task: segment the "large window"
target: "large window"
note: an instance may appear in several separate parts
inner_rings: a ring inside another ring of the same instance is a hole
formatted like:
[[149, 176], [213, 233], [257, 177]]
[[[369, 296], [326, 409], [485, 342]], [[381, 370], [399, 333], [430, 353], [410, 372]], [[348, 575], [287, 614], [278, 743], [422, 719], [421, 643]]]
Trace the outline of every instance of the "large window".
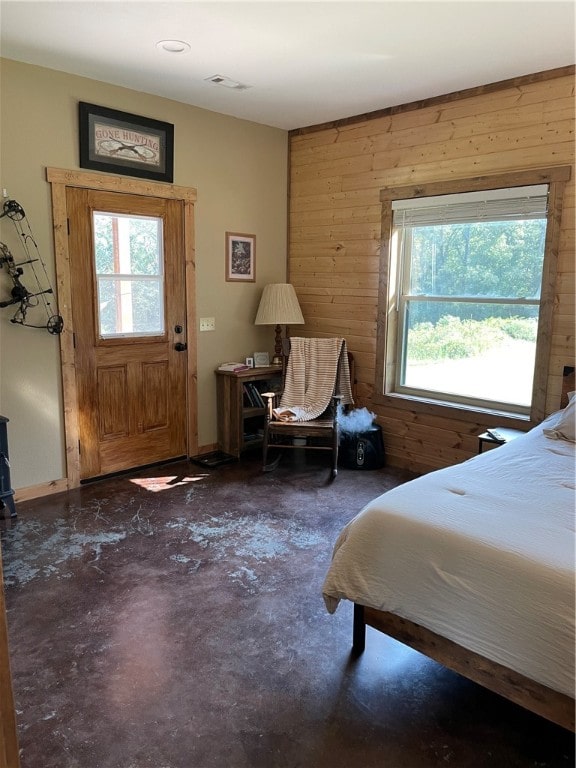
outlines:
[[[551, 311], [542, 312], [544, 276], [550, 277], [550, 213], [549, 208], [551, 183], [489, 188], [457, 193], [421, 195], [392, 196], [404, 190], [391, 190], [383, 220], [389, 224], [387, 297], [385, 305], [386, 359], [381, 367], [384, 394], [478, 410], [483, 409], [525, 417], [533, 416], [536, 364], [544, 358], [539, 347], [549, 335], [542, 333], [543, 323], [549, 323]], [[455, 183], [445, 185], [451, 193]], [[443, 185], [431, 185], [435, 191]]]

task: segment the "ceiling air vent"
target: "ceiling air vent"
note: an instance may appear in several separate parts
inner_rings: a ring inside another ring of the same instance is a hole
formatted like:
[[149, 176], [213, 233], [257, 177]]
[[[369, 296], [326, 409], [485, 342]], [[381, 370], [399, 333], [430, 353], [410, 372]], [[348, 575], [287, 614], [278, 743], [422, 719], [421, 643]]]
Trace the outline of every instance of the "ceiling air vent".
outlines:
[[248, 85], [240, 83], [229, 78], [221, 75], [216, 74], [212, 76], [204, 79], [214, 84], [226, 87], [235, 90], [245, 90], [253, 86]]

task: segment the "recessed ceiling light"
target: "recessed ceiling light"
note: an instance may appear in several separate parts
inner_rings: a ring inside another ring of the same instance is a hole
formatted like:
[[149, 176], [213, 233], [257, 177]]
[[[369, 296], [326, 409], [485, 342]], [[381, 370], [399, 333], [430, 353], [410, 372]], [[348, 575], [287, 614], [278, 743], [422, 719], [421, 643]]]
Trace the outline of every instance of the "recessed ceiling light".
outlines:
[[186, 53], [191, 50], [191, 46], [187, 42], [179, 40], [172, 39], [168, 39], [159, 41], [155, 46], [159, 49], [171, 53]]
[[216, 85], [224, 86], [225, 87], [236, 90], [243, 90], [251, 88], [252, 86], [235, 81], [228, 77], [217, 74], [204, 79], [209, 82], [211, 82]]

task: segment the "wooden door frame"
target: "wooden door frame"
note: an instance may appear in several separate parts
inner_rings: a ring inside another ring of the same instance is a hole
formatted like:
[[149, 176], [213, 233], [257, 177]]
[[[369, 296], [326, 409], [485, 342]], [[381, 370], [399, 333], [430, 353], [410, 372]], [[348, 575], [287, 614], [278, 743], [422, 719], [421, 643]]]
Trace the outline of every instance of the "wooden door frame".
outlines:
[[64, 321], [64, 329], [60, 337], [60, 350], [63, 393], [67, 488], [74, 488], [80, 486], [80, 467], [78, 401], [75, 373], [74, 330], [71, 297], [70, 260], [68, 242], [68, 218], [66, 190], [73, 187], [169, 199], [182, 201], [184, 209], [184, 237], [187, 337], [187, 411], [186, 415], [187, 451], [188, 456], [196, 454], [198, 450], [197, 391], [197, 351], [195, 285], [195, 251], [194, 206], [197, 196], [196, 189], [157, 182], [104, 174], [46, 168], [46, 179], [51, 185], [58, 310]]

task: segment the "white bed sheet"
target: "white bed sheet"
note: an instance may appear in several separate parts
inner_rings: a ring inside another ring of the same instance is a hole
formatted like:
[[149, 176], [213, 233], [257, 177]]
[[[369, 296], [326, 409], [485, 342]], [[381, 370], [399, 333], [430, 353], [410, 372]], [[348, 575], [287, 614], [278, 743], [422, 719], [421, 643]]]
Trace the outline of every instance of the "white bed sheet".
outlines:
[[575, 444], [545, 437], [542, 431], [550, 422], [550, 418], [524, 436], [463, 463], [419, 477], [374, 499], [343, 529], [335, 545], [333, 559], [322, 590], [327, 609], [334, 613], [341, 598], [399, 615], [557, 691], [574, 697], [575, 509]]

